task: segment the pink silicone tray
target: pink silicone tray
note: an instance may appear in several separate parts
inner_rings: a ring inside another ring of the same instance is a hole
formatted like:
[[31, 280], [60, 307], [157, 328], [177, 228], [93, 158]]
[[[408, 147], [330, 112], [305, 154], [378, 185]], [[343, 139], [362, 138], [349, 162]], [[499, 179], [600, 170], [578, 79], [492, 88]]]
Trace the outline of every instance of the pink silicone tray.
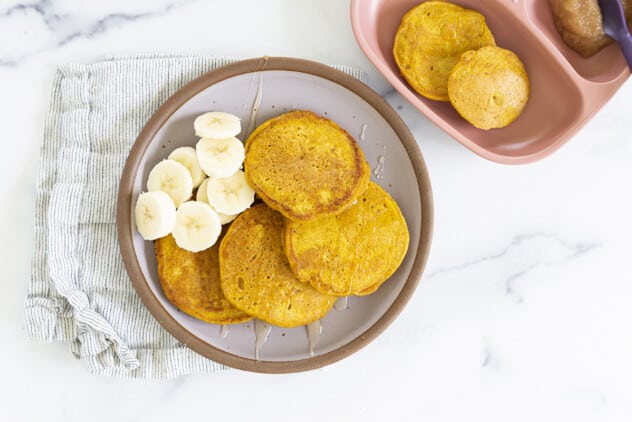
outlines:
[[529, 101], [520, 117], [508, 127], [487, 131], [476, 129], [461, 118], [449, 103], [433, 101], [416, 94], [401, 77], [392, 56], [393, 39], [402, 16], [421, 1], [417, 0], [351, 0], [351, 22], [357, 42], [368, 58], [392, 85], [414, 106], [437, 125], [462, 144], [484, 158], [504, 164], [518, 164], [536, 161], [554, 152], [572, 137], [611, 97], [630, 75], [629, 71], [618, 46], [614, 43], [587, 60], [564, 45], [554, 27], [548, 0], [506, 0], [502, 1], [458, 0], [453, 3], [479, 11], [483, 14], [499, 46], [514, 51], [523, 61], [530, 79], [531, 91]]

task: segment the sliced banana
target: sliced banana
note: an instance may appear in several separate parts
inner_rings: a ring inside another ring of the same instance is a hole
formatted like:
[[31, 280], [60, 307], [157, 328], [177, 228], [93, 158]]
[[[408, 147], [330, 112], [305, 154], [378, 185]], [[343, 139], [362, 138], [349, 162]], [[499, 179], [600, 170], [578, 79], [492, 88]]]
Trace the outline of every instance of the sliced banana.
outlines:
[[145, 192], [140, 194], [137, 200], [135, 208], [135, 219], [137, 230], [145, 240], [154, 240], [166, 236], [173, 230], [176, 220], [176, 208], [174, 203], [170, 196], [166, 193], [158, 190], [159, 191]]
[[216, 212], [220, 218], [220, 221], [222, 225], [228, 224], [229, 223], [233, 221], [238, 215], [239, 214], [232, 214], [232, 215], [221, 213], [216, 211]]
[[243, 143], [238, 139], [234, 137], [230, 138], [218, 139], [204, 138], [199, 140], [196, 145], [197, 156], [200, 165], [203, 170], [209, 177], [216, 178], [225, 178], [231, 176], [241, 168], [245, 156]]
[[207, 187], [209, 178], [205, 178], [204, 180], [198, 188], [196, 194], [196, 200], [204, 203], [209, 204], [208, 200], [207, 191]]
[[[208, 201], [207, 190], [208, 178], [206, 178], [198, 188], [196, 195], [196, 200], [210, 205]], [[220, 221], [222, 225], [226, 224], [234, 220], [237, 216], [237, 214], [233, 214], [231, 215], [218, 212], [215, 210], [220, 218]]]
[[189, 171], [191, 175], [194, 188], [199, 186], [205, 178], [205, 175], [199, 164], [195, 148], [188, 146], [183, 146], [175, 149], [169, 154], [168, 159], [174, 160], [184, 165]]
[[231, 215], [238, 214], [250, 207], [254, 200], [255, 192], [247, 182], [244, 171], [239, 170], [230, 177], [215, 179], [208, 179], [207, 186], [207, 197], [210, 205], [219, 212]]
[[189, 201], [182, 204], [176, 211], [176, 219], [172, 234], [178, 246], [183, 249], [193, 252], [198, 252], [207, 249], [215, 244], [221, 232], [222, 227], [219, 217], [210, 205], [197, 201]]
[[241, 126], [240, 119], [231, 113], [217, 112], [207, 112], [197, 117], [194, 121], [194, 129], [197, 136], [201, 138], [223, 139], [237, 136], [241, 131]]
[[160, 162], [150, 171], [147, 182], [147, 189], [150, 191], [162, 191], [168, 194], [173, 201], [176, 207], [179, 207], [181, 203], [187, 200], [192, 196], [193, 186], [193, 181], [189, 170], [182, 164], [174, 160], [167, 159]]

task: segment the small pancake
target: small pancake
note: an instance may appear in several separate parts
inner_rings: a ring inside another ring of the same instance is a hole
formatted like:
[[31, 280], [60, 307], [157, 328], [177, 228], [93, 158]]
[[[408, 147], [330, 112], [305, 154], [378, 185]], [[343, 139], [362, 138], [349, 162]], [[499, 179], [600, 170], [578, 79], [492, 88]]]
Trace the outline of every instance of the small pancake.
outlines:
[[464, 53], [450, 75], [448, 89], [451, 104], [463, 118], [479, 129], [488, 129], [505, 127], [516, 119], [521, 113], [529, 99], [530, 85], [526, 71], [520, 59], [511, 51], [493, 46]]
[[248, 182], [266, 204], [290, 219], [301, 221], [337, 214], [345, 209], [366, 189], [370, 176], [370, 169], [362, 151], [354, 139], [343, 129], [334, 122], [309, 111], [292, 111], [269, 120], [260, 125], [247, 139], [244, 169]]
[[165, 296], [183, 312], [204, 321], [219, 324], [234, 324], [252, 319], [252, 317], [236, 308], [227, 301], [220, 288], [219, 261], [219, 243], [204, 251], [196, 253], [190, 252], [178, 247], [173, 237], [169, 235], [155, 241], [155, 250], [158, 266], [158, 276]]
[[402, 75], [414, 90], [423, 96], [433, 100], [448, 101], [447, 88], [448, 77], [453, 67], [465, 51], [496, 44], [494, 38], [486, 23], [483, 15], [478, 12], [449, 3], [440, 1], [426, 1], [414, 7], [404, 15], [396, 33], [393, 49], [394, 58]]
[[[603, 28], [603, 20], [599, 5], [597, 0], [550, 0], [550, 4], [554, 25], [565, 44], [585, 58], [591, 57], [613, 41], [610, 37], [605, 34]], [[625, 17], [629, 27], [632, 22], [632, 0], [620, 0], [625, 13]]]
[[220, 245], [220, 261], [221, 287], [228, 300], [243, 311], [271, 324], [282, 327], [293, 327], [308, 324], [323, 317], [333, 306], [336, 298], [319, 292], [308, 284], [300, 282], [292, 273], [283, 250], [282, 239], [285, 220], [282, 215], [262, 203], [250, 208], [238, 216], [232, 223]]
[[408, 248], [409, 234], [405, 220], [397, 204], [390, 195], [378, 185], [371, 182], [367, 190], [358, 199], [357, 203], [341, 214], [312, 222], [287, 222], [285, 233], [285, 251], [292, 270], [299, 280], [309, 283], [321, 292], [337, 296], [356, 295], [366, 295], [374, 292], [392, 275], [402, 262]]

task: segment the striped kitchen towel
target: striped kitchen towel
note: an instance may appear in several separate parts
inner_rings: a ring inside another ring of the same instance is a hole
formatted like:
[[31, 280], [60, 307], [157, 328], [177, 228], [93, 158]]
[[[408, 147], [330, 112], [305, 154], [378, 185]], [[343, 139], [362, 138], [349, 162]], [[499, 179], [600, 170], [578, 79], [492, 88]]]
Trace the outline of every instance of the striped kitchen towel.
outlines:
[[[40, 172], [37, 187], [35, 223], [35, 245], [32, 261], [32, 271], [25, 306], [24, 326], [29, 337], [40, 342], [63, 342], [68, 344], [72, 353], [94, 374], [140, 378], [167, 379], [190, 373], [218, 371], [226, 367], [197, 354], [179, 342], [161, 327], [144, 307], [127, 276], [118, 249], [115, 218], [116, 196], [120, 176], [131, 146], [147, 120], [168, 97], [189, 81], [215, 68], [229, 63], [234, 60], [199, 56], [148, 55], [144, 56], [113, 58], [91, 64], [67, 64], [59, 67], [55, 76], [41, 149]], [[366, 77], [363, 71], [353, 68], [337, 67], [363, 81]]]

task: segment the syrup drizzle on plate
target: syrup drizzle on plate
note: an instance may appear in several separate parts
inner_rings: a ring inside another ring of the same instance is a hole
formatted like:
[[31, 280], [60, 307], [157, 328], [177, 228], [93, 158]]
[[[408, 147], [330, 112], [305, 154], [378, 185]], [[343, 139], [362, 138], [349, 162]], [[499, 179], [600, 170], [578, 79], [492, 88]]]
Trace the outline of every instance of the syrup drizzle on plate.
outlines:
[[314, 356], [314, 348], [319, 341], [322, 333], [323, 327], [321, 321], [317, 320], [305, 326], [307, 332], [309, 347], [309, 352], [310, 356]]
[[348, 309], [348, 296], [344, 296], [337, 299], [334, 305], [334, 309], [337, 311], [343, 311], [347, 309]]
[[385, 155], [385, 146], [383, 145], [381, 149], [382, 150], [380, 155], [378, 156], [377, 163], [376, 167], [373, 169], [373, 173], [375, 177], [379, 179], [383, 178], [384, 171]]
[[220, 338], [226, 338], [229, 330], [227, 325], [221, 325], [220, 332], [219, 334]]
[[271, 330], [271, 325], [268, 324], [258, 319], [254, 319], [255, 345], [255, 360], [259, 360], [260, 349], [264, 345], [268, 338], [269, 334]]
[[364, 141], [365, 139], [367, 126], [368, 125], [364, 124], [361, 126], [361, 130], [359, 136], [360, 141]]
[[256, 126], [256, 117], [261, 105], [263, 92], [263, 71], [259, 71], [259, 79], [254, 101], [252, 107], [247, 129], [247, 136], [249, 136], [254, 130]]

